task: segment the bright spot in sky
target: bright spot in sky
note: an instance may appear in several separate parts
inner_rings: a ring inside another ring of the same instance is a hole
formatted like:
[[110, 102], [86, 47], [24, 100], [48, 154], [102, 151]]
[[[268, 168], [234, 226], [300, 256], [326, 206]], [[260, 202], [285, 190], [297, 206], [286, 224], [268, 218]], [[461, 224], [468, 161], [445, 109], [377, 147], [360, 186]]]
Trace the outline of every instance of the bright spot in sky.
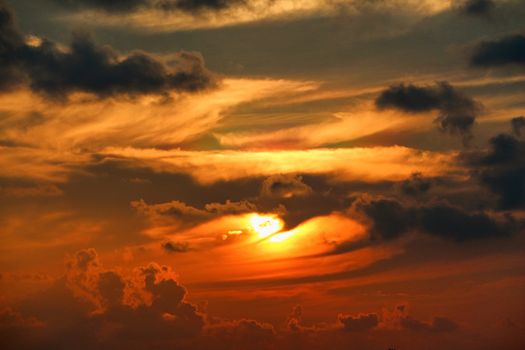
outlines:
[[250, 224], [252, 228], [257, 234], [261, 238], [265, 238], [271, 235], [280, 231], [284, 226], [282, 221], [277, 216], [271, 215], [264, 215], [254, 214], [250, 219]]
[[269, 238], [269, 241], [272, 242], [276, 243], [281, 242], [294, 235], [295, 233], [295, 231], [288, 231], [286, 232], [278, 233]]

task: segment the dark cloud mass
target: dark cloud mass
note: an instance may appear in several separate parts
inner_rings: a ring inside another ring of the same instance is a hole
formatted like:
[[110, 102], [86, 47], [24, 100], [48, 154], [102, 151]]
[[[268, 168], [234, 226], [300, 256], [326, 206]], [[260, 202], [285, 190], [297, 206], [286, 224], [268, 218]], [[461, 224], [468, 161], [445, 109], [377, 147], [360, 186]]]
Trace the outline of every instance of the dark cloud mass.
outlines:
[[499, 221], [483, 212], [471, 213], [458, 208], [443, 204], [439, 204], [420, 206], [410, 206], [393, 199], [375, 199], [368, 201], [358, 202], [355, 206], [358, 212], [364, 213], [370, 221], [371, 234], [373, 238], [392, 239], [412, 231], [421, 231], [436, 236], [455, 241], [465, 241], [493, 237], [505, 237], [512, 233], [512, 223], [510, 219]]
[[482, 107], [478, 102], [471, 98], [464, 95], [447, 82], [439, 82], [434, 86], [418, 86], [411, 84], [404, 84], [394, 85], [385, 90], [377, 97], [375, 102], [377, 107], [381, 109], [397, 109], [409, 113], [418, 113], [436, 110], [440, 113], [434, 121], [440, 130], [452, 134], [460, 134], [466, 142], [471, 136], [471, 130], [475, 122], [476, 117]]
[[523, 116], [518, 116], [520, 117], [516, 117], [511, 120], [511, 124], [513, 131], [516, 136], [521, 137], [524, 129], [525, 129], [525, 117]]
[[85, 92], [104, 97], [122, 94], [127, 95], [150, 94], [166, 94], [171, 91], [194, 92], [206, 89], [215, 85], [215, 78], [204, 66], [204, 61], [199, 54], [187, 52], [178, 53], [178, 67], [171, 68], [146, 53], [135, 52], [126, 57], [122, 57], [110, 47], [96, 45], [87, 35], [75, 34], [70, 46], [66, 51], [53, 42], [43, 38], [39, 44], [33, 45], [26, 44], [22, 34], [15, 27], [12, 15], [4, 4], [0, 3], [0, 60], [3, 64], [1, 69], [4, 77], [0, 86], [4, 90], [27, 82], [33, 91], [52, 98], [64, 98], [72, 92]]
[[407, 195], [412, 196], [416, 196], [424, 194], [428, 192], [431, 188], [433, 184], [431, 180], [423, 177], [422, 173], [413, 173], [411, 177], [401, 182], [400, 186], [401, 192]]
[[471, 66], [484, 67], [501, 66], [514, 64], [525, 65], [525, 36], [520, 34], [515, 34], [495, 40], [482, 42], [476, 46], [470, 59]]
[[400, 319], [400, 323], [403, 328], [413, 331], [418, 331], [441, 332], [449, 332], [458, 329], [458, 324], [450, 319], [442, 317], [436, 317], [429, 323], [418, 320], [408, 316]]
[[486, 187], [499, 196], [499, 209], [513, 209], [525, 207], [525, 142], [507, 134], [500, 134], [490, 140], [490, 148], [486, 153], [470, 155], [468, 161], [474, 172], [474, 176], [478, 178]]
[[490, 0], [467, 0], [462, 4], [460, 8], [462, 13], [469, 15], [487, 15], [493, 10], [495, 6], [494, 1]]
[[379, 316], [373, 312], [369, 314], [356, 316], [344, 315], [339, 315], [339, 321], [343, 326], [344, 331], [364, 331], [372, 329], [378, 326], [379, 322]]
[[244, 2], [244, 0], [115, 0], [54, 0], [58, 3], [68, 8], [89, 8], [103, 11], [111, 13], [124, 13], [133, 12], [142, 9], [153, 9], [167, 11], [173, 11], [178, 10], [188, 12], [199, 12], [205, 10], [211, 10], [218, 11]]

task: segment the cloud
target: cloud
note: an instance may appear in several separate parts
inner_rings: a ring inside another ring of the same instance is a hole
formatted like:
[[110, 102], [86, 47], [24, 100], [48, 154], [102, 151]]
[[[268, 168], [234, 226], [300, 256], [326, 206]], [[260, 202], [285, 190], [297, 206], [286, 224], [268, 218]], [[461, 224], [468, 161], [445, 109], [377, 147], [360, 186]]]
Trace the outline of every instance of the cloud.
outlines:
[[463, 14], [476, 16], [489, 14], [494, 9], [495, 5], [494, 0], [467, 0], [460, 6], [460, 10]]
[[420, 321], [411, 317], [407, 316], [400, 319], [400, 323], [403, 328], [413, 331], [419, 331], [442, 332], [448, 332], [453, 331], [459, 328], [457, 323], [447, 318], [443, 317], [434, 317], [431, 323]]
[[97, 252], [93, 249], [86, 249], [78, 252], [69, 258], [66, 275], [58, 280], [49, 288], [21, 303], [20, 310], [26, 320], [37, 320], [44, 325], [46, 331], [40, 332], [36, 329], [26, 329], [26, 337], [14, 337], [8, 344], [8, 349], [68, 348], [74, 344], [80, 349], [107, 349], [124, 348], [143, 349], [150, 348], [153, 342], [159, 348], [177, 347], [185, 343], [185, 341], [201, 334], [204, 324], [204, 317], [197, 312], [195, 306], [185, 300], [186, 290], [175, 280], [173, 271], [169, 267], [152, 263], [127, 272], [118, 272], [106, 269], [99, 261]]
[[520, 116], [512, 119], [511, 122], [512, 129], [515, 135], [521, 138], [523, 129], [525, 129], [525, 118], [524, 116]]
[[189, 226], [204, 222], [225, 215], [235, 215], [253, 212], [257, 211], [257, 207], [249, 201], [243, 201], [235, 202], [228, 200], [224, 203], [210, 203], [205, 205], [203, 210], [190, 206], [183, 202], [179, 201], [173, 201], [155, 204], [148, 204], [143, 199], [131, 202], [131, 206], [140, 214], [144, 216], [154, 224], [176, 224], [185, 226]]
[[298, 196], [304, 196], [308, 195], [312, 193], [312, 189], [307, 185], [303, 182], [303, 180], [301, 176], [291, 174], [285, 175], [280, 174], [278, 175], [274, 175], [267, 178], [263, 181], [261, 192], [261, 195], [270, 197], [287, 198]]
[[471, 66], [480, 67], [495, 67], [516, 64], [521, 66], [525, 65], [525, 36], [520, 34], [515, 34], [500, 38], [500, 39], [489, 41], [483, 41], [476, 46], [470, 58], [470, 62]]
[[513, 209], [525, 207], [525, 142], [507, 134], [501, 134], [494, 137], [490, 140], [490, 149], [484, 152], [471, 154], [466, 155], [467, 162], [473, 170], [474, 176], [480, 180], [482, 184], [488, 188], [494, 193], [499, 196], [499, 203], [498, 205], [500, 209]]
[[408, 206], [394, 199], [378, 198], [380, 199], [364, 200], [358, 199], [354, 206], [358, 213], [364, 214], [369, 221], [372, 238], [387, 239], [393, 239], [412, 231], [421, 231], [431, 235], [459, 242], [494, 237], [506, 237], [512, 233], [512, 219], [498, 220], [482, 212], [471, 212], [444, 204], [432, 204], [421, 206]]
[[164, 11], [174, 11], [176, 10], [188, 12], [197, 12], [206, 10], [219, 11], [245, 2], [245, 0], [114, 0], [110, 1], [104, 0], [56, 0], [54, 1], [66, 7], [73, 8], [86, 8], [104, 11], [110, 13], [125, 13], [134, 12], [143, 9], [152, 9]]
[[379, 322], [379, 316], [374, 313], [368, 314], [355, 316], [345, 315], [339, 315], [338, 319], [342, 326], [345, 331], [366, 331], [374, 328], [378, 326]]
[[205, 68], [203, 58], [198, 53], [181, 52], [176, 56], [177, 67], [169, 67], [146, 53], [136, 52], [124, 57], [109, 46], [98, 46], [85, 34], [75, 34], [69, 48], [63, 49], [58, 44], [46, 39], [40, 39], [34, 44], [28, 44], [15, 26], [12, 15], [4, 4], [0, 2], [0, 59], [2, 72], [6, 77], [0, 86], [4, 90], [11, 89], [23, 84], [28, 84], [31, 90], [50, 98], [63, 99], [75, 92], [89, 93], [101, 97], [106, 97], [118, 95], [167, 94], [172, 91], [185, 92], [196, 92], [215, 86], [216, 82], [215, 77]]
[[429, 179], [425, 178], [421, 173], [414, 173], [408, 179], [401, 181], [400, 185], [400, 189], [402, 193], [410, 196], [416, 196], [421, 195], [426, 193], [430, 190], [434, 183]]
[[409, 113], [419, 113], [437, 110], [439, 113], [434, 121], [441, 131], [452, 134], [460, 134], [463, 138], [464, 142], [471, 138], [471, 131], [481, 107], [480, 103], [456, 90], [452, 85], [445, 81], [436, 83], [436, 86], [418, 86], [411, 84], [404, 84], [394, 85], [383, 91], [376, 99], [376, 106], [380, 109], [397, 109]]
[[161, 244], [162, 247], [166, 252], [171, 253], [184, 253], [189, 251], [190, 249], [189, 244], [186, 242], [175, 242], [169, 241]]

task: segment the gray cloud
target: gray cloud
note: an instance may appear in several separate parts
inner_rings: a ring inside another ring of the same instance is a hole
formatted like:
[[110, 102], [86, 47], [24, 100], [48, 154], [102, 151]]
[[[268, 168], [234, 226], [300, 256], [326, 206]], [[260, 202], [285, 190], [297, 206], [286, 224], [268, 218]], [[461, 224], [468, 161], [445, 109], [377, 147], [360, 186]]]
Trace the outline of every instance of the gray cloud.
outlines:
[[427, 112], [433, 110], [440, 112], [434, 121], [440, 130], [447, 133], [461, 135], [465, 143], [472, 137], [471, 131], [481, 107], [480, 103], [456, 90], [452, 85], [447, 82], [439, 82], [434, 86], [418, 86], [411, 84], [404, 84], [394, 85], [383, 91], [376, 99], [376, 106], [381, 109], [397, 109], [409, 113], [414, 113]]
[[494, 40], [481, 42], [475, 47], [470, 60], [470, 65], [477, 67], [485, 67], [502, 66], [515, 64], [525, 66], [525, 36], [520, 34], [514, 34]]
[[143, 52], [136, 52], [124, 57], [109, 46], [97, 46], [88, 35], [75, 34], [69, 48], [63, 49], [50, 40], [42, 39], [41, 43], [34, 45], [27, 44], [15, 25], [11, 13], [4, 4], [0, 1], [0, 55], [1, 71], [5, 77], [0, 84], [0, 88], [4, 90], [27, 84], [34, 91], [48, 97], [62, 99], [74, 92], [86, 92], [102, 97], [118, 95], [165, 94], [171, 91], [188, 92], [196, 92], [215, 86], [216, 82], [215, 77], [205, 68], [203, 58], [198, 53], [180, 52], [177, 57], [177, 66], [169, 67], [153, 57]]

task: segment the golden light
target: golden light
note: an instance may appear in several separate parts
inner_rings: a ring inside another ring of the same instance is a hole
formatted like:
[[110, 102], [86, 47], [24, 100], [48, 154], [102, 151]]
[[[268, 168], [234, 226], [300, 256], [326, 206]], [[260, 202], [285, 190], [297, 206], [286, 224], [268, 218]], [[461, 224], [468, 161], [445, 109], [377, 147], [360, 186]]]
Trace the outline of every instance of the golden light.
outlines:
[[265, 215], [253, 214], [250, 219], [250, 223], [251, 227], [257, 234], [260, 239], [265, 238], [280, 231], [284, 225], [281, 219], [274, 215]]

